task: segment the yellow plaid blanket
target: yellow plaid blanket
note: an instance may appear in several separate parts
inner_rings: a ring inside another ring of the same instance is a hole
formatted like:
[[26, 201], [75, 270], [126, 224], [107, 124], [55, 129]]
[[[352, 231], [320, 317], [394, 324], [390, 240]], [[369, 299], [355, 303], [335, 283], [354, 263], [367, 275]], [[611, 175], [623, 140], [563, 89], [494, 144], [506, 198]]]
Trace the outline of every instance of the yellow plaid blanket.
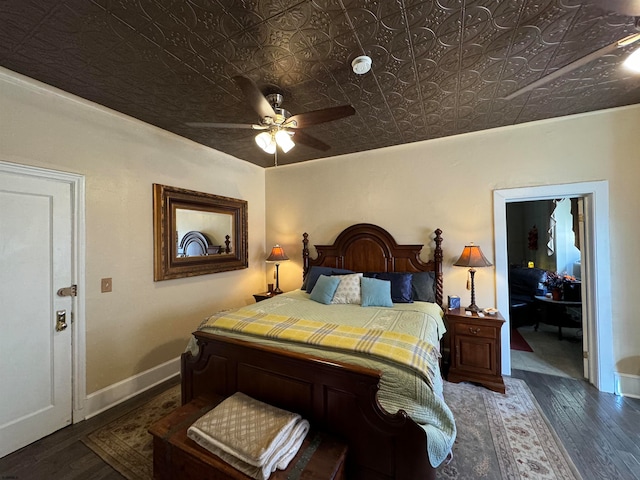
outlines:
[[263, 337], [325, 347], [345, 351], [369, 354], [407, 367], [419, 374], [429, 385], [433, 386], [433, 377], [438, 366], [439, 353], [433, 345], [414, 336], [398, 332], [349, 326], [271, 314], [251, 312], [239, 310], [231, 312], [221, 312], [208, 318], [201, 327], [209, 327]]

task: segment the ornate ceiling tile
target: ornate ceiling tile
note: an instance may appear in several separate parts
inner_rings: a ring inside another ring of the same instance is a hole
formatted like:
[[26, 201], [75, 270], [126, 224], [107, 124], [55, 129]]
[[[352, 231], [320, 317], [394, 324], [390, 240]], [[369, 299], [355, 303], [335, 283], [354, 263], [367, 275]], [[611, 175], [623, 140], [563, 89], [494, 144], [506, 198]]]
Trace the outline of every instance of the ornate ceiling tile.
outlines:
[[[283, 106], [295, 114], [345, 104], [353, 105], [357, 114], [332, 122], [308, 127], [305, 132], [332, 146], [326, 153], [300, 144], [277, 160], [282, 164], [371, 149], [640, 102], [640, 79], [621, 68], [621, 64], [636, 45], [615, 50], [507, 101], [504, 97], [597, 50], [635, 32], [635, 19], [599, 0], [444, 0], [434, 1], [408, 0], [188, 0], [66, 0], [49, 4], [36, 0], [5, 0], [0, 8], [0, 65], [243, 159], [267, 167], [276, 160], [255, 146], [253, 131], [189, 127], [188, 122], [256, 123], [259, 119], [232, 78], [241, 74], [253, 80], [263, 92], [278, 90], [285, 95]], [[364, 53], [373, 59], [372, 71], [362, 76], [351, 72], [351, 60]]]

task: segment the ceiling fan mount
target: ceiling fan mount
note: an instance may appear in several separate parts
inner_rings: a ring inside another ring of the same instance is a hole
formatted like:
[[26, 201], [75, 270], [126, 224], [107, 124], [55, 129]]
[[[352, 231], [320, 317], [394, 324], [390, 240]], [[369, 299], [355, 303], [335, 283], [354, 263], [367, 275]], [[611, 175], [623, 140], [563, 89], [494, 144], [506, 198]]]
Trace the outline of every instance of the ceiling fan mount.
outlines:
[[[192, 127], [246, 129], [261, 130], [267, 130], [256, 137], [256, 142], [266, 153], [273, 153], [276, 144], [286, 151], [296, 145], [290, 140], [294, 134], [296, 142], [313, 148], [325, 151], [330, 149], [329, 145], [301, 130], [310, 126], [333, 121], [355, 114], [355, 109], [350, 105], [344, 105], [326, 108], [299, 114], [293, 115], [287, 110], [281, 107], [284, 100], [284, 95], [271, 87], [267, 93], [263, 94], [253, 81], [246, 77], [237, 76], [232, 78], [242, 92], [247, 102], [259, 117], [259, 121], [255, 124], [192, 122], [186, 124]], [[280, 134], [288, 148], [278, 141], [278, 132], [286, 132], [285, 138]], [[268, 144], [269, 148], [265, 148], [264, 143], [269, 141], [265, 136], [271, 135], [273, 142]], [[259, 136], [264, 142], [259, 141]]]
[[281, 126], [287, 122], [287, 121], [292, 115], [289, 111], [280, 107], [284, 99], [283, 95], [279, 93], [271, 93], [264, 96], [265, 97], [273, 109], [276, 115], [275, 118], [270, 117], [266, 117], [262, 118], [261, 124], [267, 126]]

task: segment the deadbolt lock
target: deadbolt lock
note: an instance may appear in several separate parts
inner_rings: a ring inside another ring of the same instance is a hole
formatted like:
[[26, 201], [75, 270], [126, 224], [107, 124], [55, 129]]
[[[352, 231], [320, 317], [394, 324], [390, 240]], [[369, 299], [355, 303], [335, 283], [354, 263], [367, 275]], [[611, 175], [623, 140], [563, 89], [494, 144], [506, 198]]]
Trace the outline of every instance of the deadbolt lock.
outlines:
[[61, 331], [65, 330], [67, 328], [66, 317], [66, 310], [58, 310], [60, 311], [56, 311], [56, 331], [60, 332]]

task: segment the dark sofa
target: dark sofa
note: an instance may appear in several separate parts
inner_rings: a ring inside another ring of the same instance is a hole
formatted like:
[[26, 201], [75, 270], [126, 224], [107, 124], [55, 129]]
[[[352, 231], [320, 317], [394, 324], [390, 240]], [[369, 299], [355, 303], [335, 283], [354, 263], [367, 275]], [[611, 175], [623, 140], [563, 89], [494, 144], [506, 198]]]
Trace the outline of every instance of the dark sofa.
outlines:
[[530, 268], [518, 266], [511, 266], [509, 270], [509, 300], [510, 304], [509, 309], [510, 319], [512, 328], [517, 328], [521, 326], [532, 325], [537, 323], [536, 316], [536, 307], [534, 299], [539, 283], [543, 283], [546, 278], [546, 270], [538, 268]]

